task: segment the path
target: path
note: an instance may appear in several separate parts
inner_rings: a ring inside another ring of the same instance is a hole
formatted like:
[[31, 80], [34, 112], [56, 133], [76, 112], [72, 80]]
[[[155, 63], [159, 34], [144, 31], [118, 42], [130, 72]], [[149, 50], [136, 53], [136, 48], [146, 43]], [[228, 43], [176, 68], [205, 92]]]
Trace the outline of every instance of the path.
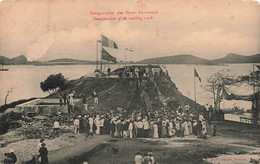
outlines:
[[81, 154], [87, 153], [97, 146], [101, 144], [110, 140], [112, 138], [108, 135], [95, 135], [95, 137], [94, 138], [82, 140], [83, 141], [75, 144], [75, 145], [63, 148], [58, 151], [53, 152], [49, 152], [49, 163], [52, 164], [57, 164], [64, 163], [62, 164], [68, 163], [69, 159], [71, 159]]

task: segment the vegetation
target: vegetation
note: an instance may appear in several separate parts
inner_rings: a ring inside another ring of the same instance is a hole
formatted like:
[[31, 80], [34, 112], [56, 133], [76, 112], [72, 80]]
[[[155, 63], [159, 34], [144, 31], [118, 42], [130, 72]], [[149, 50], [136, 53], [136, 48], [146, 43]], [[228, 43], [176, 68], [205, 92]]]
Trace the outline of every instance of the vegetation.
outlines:
[[215, 73], [207, 79], [207, 81], [208, 85], [204, 86], [204, 89], [212, 93], [212, 97], [214, 101], [214, 110], [219, 110], [220, 108], [220, 104], [222, 100], [221, 96], [221, 92], [224, 87], [227, 89], [232, 86], [237, 85], [237, 80], [235, 76], [229, 73], [231, 72], [228, 71], [223, 71]]
[[66, 89], [64, 88], [68, 87], [68, 83], [67, 81], [61, 73], [55, 75], [53, 74], [52, 73], [49, 77], [48, 76], [46, 80], [40, 83], [40, 86], [43, 92], [47, 92], [48, 90], [49, 94], [53, 94], [57, 92], [60, 89]]

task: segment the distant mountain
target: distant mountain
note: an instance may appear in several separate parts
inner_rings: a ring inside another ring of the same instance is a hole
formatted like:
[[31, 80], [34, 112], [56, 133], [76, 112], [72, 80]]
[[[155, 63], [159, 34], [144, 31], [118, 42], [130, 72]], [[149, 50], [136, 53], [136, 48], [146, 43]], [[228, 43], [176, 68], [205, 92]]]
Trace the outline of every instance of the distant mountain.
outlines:
[[196, 57], [192, 55], [183, 54], [183, 55], [168, 56], [164, 57], [151, 58], [147, 59], [137, 62], [139, 64], [196, 64], [207, 65], [211, 65], [218, 64], [213, 61], [207, 60], [208, 59], [204, 59], [197, 57]]
[[213, 62], [220, 63], [260, 63], [260, 54], [259, 54], [248, 56], [238, 55], [240, 54], [238, 54], [231, 53], [226, 56], [222, 58], [212, 60]]
[[6, 62], [6, 61], [10, 60], [10, 59], [3, 56], [0, 56], [0, 64], [5, 64]]
[[10, 59], [3, 56], [0, 56], [0, 64], [13, 65], [26, 64], [28, 63], [27, 59], [24, 55], [20, 55], [20, 56]]
[[96, 62], [92, 61], [82, 60], [67, 58], [59, 58], [61, 59], [57, 59], [48, 61], [48, 62], [55, 63], [68, 63], [83, 64], [93, 64]]

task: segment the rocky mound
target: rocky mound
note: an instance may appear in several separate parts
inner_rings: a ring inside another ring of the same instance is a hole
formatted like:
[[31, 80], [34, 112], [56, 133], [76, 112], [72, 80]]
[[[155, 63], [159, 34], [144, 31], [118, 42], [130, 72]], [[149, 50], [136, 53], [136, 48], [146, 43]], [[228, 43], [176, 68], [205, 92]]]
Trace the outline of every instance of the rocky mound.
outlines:
[[[177, 109], [181, 105], [185, 105], [190, 104], [191, 109], [200, 108], [201, 106], [190, 99], [186, 97], [179, 91], [175, 85], [171, 80], [169, 76], [165, 75], [160, 75], [162, 76], [157, 76], [139, 79], [137, 78], [109, 78], [87, 77], [82, 77], [76, 80], [70, 81], [72, 85], [70, 88], [64, 91], [61, 91], [53, 95], [49, 96], [49, 98], [57, 98], [61, 95], [67, 94], [74, 91], [74, 98], [82, 98], [86, 95], [87, 104], [95, 106], [95, 109], [104, 110], [114, 110], [120, 108], [129, 111], [140, 109], [144, 111], [152, 111], [161, 109], [161, 107], [164, 107], [172, 109]], [[94, 91], [96, 92], [99, 100], [99, 104], [93, 104], [93, 99], [92, 94]]]

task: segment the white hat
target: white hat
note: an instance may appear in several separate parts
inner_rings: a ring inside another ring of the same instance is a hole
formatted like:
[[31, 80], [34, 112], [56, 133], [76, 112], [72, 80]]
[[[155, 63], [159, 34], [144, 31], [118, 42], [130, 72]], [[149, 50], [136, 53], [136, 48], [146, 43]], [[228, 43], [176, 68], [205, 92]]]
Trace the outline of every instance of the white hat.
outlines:
[[10, 153], [14, 152], [14, 150], [12, 149], [10, 149]]

